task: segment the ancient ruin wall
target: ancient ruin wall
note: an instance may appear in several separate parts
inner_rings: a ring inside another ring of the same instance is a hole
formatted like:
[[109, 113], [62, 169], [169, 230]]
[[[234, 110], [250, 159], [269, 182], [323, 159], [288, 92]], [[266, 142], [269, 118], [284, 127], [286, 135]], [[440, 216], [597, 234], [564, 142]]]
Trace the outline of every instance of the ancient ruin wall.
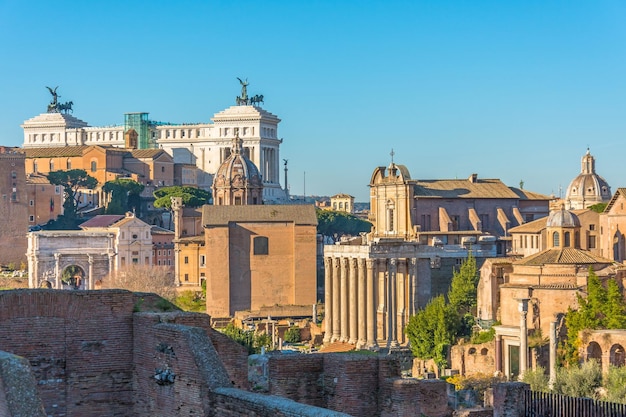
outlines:
[[38, 385], [38, 393], [49, 416], [126, 416], [133, 399], [132, 376], [132, 293], [120, 290], [79, 292], [39, 290], [0, 291], [0, 350], [28, 358]]

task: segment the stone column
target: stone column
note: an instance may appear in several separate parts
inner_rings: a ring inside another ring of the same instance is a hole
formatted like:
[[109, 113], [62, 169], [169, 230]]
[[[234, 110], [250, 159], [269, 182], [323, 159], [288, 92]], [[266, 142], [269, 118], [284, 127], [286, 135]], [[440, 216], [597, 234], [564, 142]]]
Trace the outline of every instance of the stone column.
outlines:
[[387, 288], [388, 292], [387, 300], [387, 322], [388, 326], [387, 333], [387, 348], [394, 348], [398, 347], [396, 323], [396, 295], [397, 297], [396, 288], [397, 262], [397, 258], [391, 258], [389, 264], [389, 268]]
[[112, 275], [116, 270], [114, 261], [115, 253], [109, 253], [108, 256], [109, 275]]
[[496, 371], [501, 373], [503, 372], [502, 361], [502, 336], [500, 335], [496, 335], [495, 340], [495, 365]]
[[549, 343], [550, 347], [549, 366], [549, 385], [551, 389], [556, 381], [556, 366], [557, 344], [558, 341], [556, 332], [558, 320], [556, 318], [550, 322], [550, 328]]
[[332, 328], [331, 343], [340, 340], [340, 325], [341, 321], [340, 310], [340, 287], [341, 271], [340, 258], [333, 258], [332, 263], [333, 268], [332, 277], [333, 275], [332, 284], [332, 303], [333, 321]]
[[375, 282], [374, 278], [377, 272], [376, 264], [376, 260], [372, 259], [366, 259], [367, 275], [366, 284], [367, 300], [366, 304], [367, 314], [367, 349], [373, 350], [377, 348], [376, 335], [376, 310], [377, 310], [375, 294]]
[[62, 287], [61, 283], [60, 264], [60, 259], [61, 255], [60, 253], [56, 253], [54, 254], [55, 262], [55, 288], [57, 289], [61, 289]]
[[333, 269], [332, 262], [332, 258], [326, 256], [324, 259], [325, 276], [324, 289], [325, 294], [324, 299], [324, 320], [325, 330], [323, 342], [324, 344], [328, 344], [330, 342], [333, 331], [333, 311], [332, 306], [333, 302], [332, 281], [332, 275]]
[[366, 278], [365, 265], [366, 263], [364, 258], [358, 258], [358, 276], [357, 280], [358, 294], [358, 336], [357, 349], [363, 349], [366, 345], [367, 310], [366, 289]]
[[86, 289], [90, 290], [93, 289], [93, 267], [94, 261], [93, 256], [89, 253], [88, 258], [89, 268], [87, 281], [85, 290]]
[[520, 372], [520, 377], [523, 375], [527, 368], [528, 364], [527, 322], [528, 304], [528, 298], [520, 298], [522, 299], [517, 299], [518, 303], [518, 310], [520, 313], [520, 332], [519, 336], [520, 340], [519, 364]]
[[340, 342], [348, 342], [349, 338], [348, 337], [348, 317], [349, 319], [348, 312], [348, 278], [349, 258], [341, 258], [341, 267], [340, 300], [341, 319], [340, 328]]
[[349, 333], [349, 338], [348, 342], [355, 345], [358, 339], [357, 334], [358, 305], [357, 292], [357, 275], [358, 271], [357, 266], [357, 258], [351, 258], [349, 262]]
[[411, 258], [406, 261], [409, 262], [409, 301], [408, 310], [409, 316], [416, 314], [418, 309], [418, 297], [417, 262], [417, 258]]
[[405, 283], [407, 279], [407, 275], [408, 269], [406, 259], [398, 260], [398, 272], [396, 278], [396, 284], [395, 288], [397, 297], [396, 298], [396, 338], [401, 344], [404, 343], [404, 334], [403, 332], [405, 324], [406, 307], [405, 290]]
[[377, 339], [386, 340], [387, 334], [387, 318], [386, 314], [387, 302], [387, 282], [388, 276], [387, 259], [376, 259], [374, 271], [376, 271], [375, 278], [375, 283], [378, 287], [377, 326], [380, 322], [380, 329], [377, 328]]

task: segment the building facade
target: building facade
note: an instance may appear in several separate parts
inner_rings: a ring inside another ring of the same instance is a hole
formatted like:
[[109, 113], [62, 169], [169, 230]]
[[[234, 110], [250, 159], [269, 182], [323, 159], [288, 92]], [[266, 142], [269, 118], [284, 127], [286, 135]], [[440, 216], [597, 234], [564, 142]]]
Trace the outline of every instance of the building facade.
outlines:
[[206, 204], [202, 209], [202, 223], [204, 227], [207, 269], [207, 313], [216, 318], [233, 316], [236, 311], [258, 309], [263, 306], [284, 305], [313, 305], [316, 301], [316, 233], [317, 219], [314, 207], [309, 205], [211, 206]]
[[0, 211], [2, 215], [0, 219], [0, 264], [4, 265], [13, 264], [15, 268], [19, 268], [26, 259], [27, 242], [25, 237], [28, 232], [29, 222], [29, 205], [28, 188], [25, 173], [25, 159], [23, 154], [14, 148], [0, 147]]
[[[286, 195], [280, 184], [280, 146], [282, 142], [278, 132], [279, 118], [260, 107], [260, 102], [245, 100], [237, 100], [238, 104], [215, 114], [212, 119], [212, 123], [176, 124], [150, 121], [147, 113], [125, 113], [124, 123], [116, 126], [94, 127], [72, 115], [61, 112], [56, 108], [25, 121], [22, 125], [24, 132], [23, 148], [96, 146], [135, 147], [141, 150], [153, 148], [162, 149], [170, 155], [177, 164], [197, 166], [196, 180], [199, 187], [209, 190], [213, 182], [213, 175], [230, 154], [232, 141], [238, 136], [242, 141], [242, 150], [259, 169], [264, 188], [263, 199], [267, 201], [279, 201], [286, 200]], [[55, 169], [67, 169], [60, 166]]]

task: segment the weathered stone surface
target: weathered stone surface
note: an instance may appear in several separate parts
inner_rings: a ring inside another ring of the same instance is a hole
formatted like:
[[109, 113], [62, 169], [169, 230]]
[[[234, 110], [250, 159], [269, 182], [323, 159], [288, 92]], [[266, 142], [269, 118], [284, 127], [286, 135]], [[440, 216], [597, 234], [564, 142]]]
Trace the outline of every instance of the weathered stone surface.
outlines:
[[37, 385], [31, 369], [26, 359], [6, 352], [0, 351], [0, 415], [6, 417], [45, 417], [46, 415], [42, 402], [37, 393]]

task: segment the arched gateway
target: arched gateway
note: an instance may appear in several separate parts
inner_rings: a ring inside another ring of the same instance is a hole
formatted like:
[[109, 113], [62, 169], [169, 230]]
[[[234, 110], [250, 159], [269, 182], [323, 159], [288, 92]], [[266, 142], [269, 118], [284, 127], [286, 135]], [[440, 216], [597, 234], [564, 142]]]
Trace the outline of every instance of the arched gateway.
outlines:
[[37, 288], [47, 286], [56, 289], [94, 289], [96, 281], [101, 280], [114, 270], [114, 260], [115, 254], [114, 244], [115, 234], [107, 232], [64, 231], [41, 231], [28, 233], [28, 249], [27, 254], [29, 266], [29, 288]]

